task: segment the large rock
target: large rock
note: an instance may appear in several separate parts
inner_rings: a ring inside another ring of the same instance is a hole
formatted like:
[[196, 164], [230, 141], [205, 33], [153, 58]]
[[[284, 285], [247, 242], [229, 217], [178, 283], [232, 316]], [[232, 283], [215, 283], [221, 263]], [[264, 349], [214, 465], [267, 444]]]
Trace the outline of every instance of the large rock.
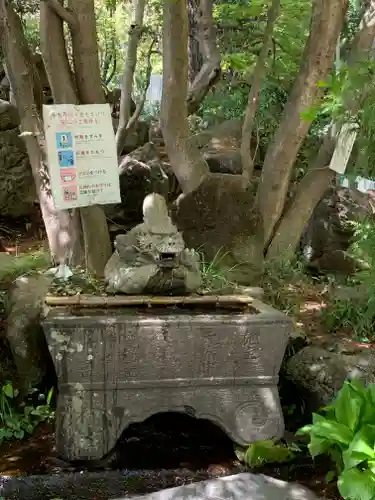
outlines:
[[[257, 475], [249, 473], [236, 474], [237, 475], [218, 478], [205, 481], [163, 490], [138, 497], [133, 497], [134, 500], [174, 500], [178, 499], [211, 500], [310, 500], [316, 500], [317, 498], [313, 493], [298, 484], [288, 483], [262, 475]], [[124, 500], [124, 496], [122, 499], [115, 500]]]
[[44, 275], [35, 275], [27, 277], [21, 277], [16, 280], [13, 288], [10, 292], [6, 334], [11, 350], [13, 358], [21, 384], [26, 393], [28, 389], [38, 386], [47, 370], [49, 358], [49, 354], [47, 345], [43, 331], [40, 325], [40, 318], [45, 297], [51, 282], [51, 278]]
[[5, 217], [21, 217], [29, 214], [32, 209], [33, 203], [36, 197], [36, 193], [31, 169], [27, 153], [24, 142], [19, 136], [19, 120], [17, 111], [15, 107], [5, 101], [0, 101], [0, 214]]
[[367, 217], [373, 217], [373, 210], [370, 197], [356, 190], [345, 188], [331, 187], [325, 196], [317, 206], [302, 236], [301, 241], [302, 250], [310, 265], [321, 271], [338, 273], [348, 275], [353, 273], [361, 265], [346, 254], [354, 235], [355, 228], [352, 223]]
[[311, 346], [307, 346], [289, 359], [284, 367], [286, 375], [301, 392], [310, 410], [315, 411], [331, 402], [341, 388], [346, 379], [359, 378], [367, 383], [375, 383], [375, 354], [370, 350], [356, 354], [349, 354], [330, 352], [322, 348]]
[[214, 262], [222, 269], [229, 280], [244, 285], [254, 285], [262, 275], [264, 258], [263, 253], [263, 239], [261, 218], [257, 210], [251, 188], [247, 189], [242, 186], [241, 176], [226, 174], [211, 174], [194, 192], [182, 195], [178, 198], [173, 211], [173, 216], [178, 227], [182, 232], [188, 248], [200, 249], [208, 262]]
[[147, 143], [133, 152], [121, 158], [119, 169], [120, 182], [121, 204], [111, 205], [105, 207], [106, 215], [110, 221], [119, 224], [123, 227], [131, 227], [142, 221], [142, 206], [144, 198], [149, 194], [153, 192], [167, 196], [169, 183], [168, 177], [165, 172], [157, 150], [152, 143]]

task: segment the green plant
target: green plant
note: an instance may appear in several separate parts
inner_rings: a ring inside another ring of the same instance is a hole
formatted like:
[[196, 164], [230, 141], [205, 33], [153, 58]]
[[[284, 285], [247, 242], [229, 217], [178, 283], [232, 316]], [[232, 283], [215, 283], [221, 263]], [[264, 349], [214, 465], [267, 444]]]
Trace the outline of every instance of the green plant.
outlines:
[[223, 254], [219, 251], [214, 257], [211, 262], [207, 262], [204, 257], [203, 253], [200, 253], [200, 268], [202, 279], [202, 286], [204, 290], [212, 292], [216, 291], [232, 289], [236, 288], [236, 284], [230, 281], [226, 275], [220, 264], [220, 261], [225, 258], [226, 254]]
[[375, 500], [375, 384], [371, 384], [366, 387], [360, 380], [345, 381], [334, 402], [322, 410], [321, 414], [313, 414], [312, 424], [304, 427], [298, 431], [298, 435], [307, 435], [311, 438], [308, 447], [310, 453], [313, 458], [322, 454], [328, 454], [335, 465], [338, 476], [338, 486], [340, 493], [345, 500]]
[[306, 291], [312, 288], [312, 281], [304, 272], [303, 263], [297, 260], [293, 262], [285, 260], [277, 260], [279, 261], [266, 262], [264, 273], [261, 285], [264, 289], [265, 293], [265, 297], [270, 304], [276, 308], [281, 310], [289, 314], [298, 314], [302, 305], [305, 301]]
[[32, 253], [16, 256], [5, 254], [0, 255], [0, 281], [11, 281], [22, 275], [28, 275], [34, 272], [48, 268], [50, 264], [50, 257], [45, 251], [38, 251]]
[[45, 399], [45, 403], [35, 406], [25, 403], [17, 404], [19, 392], [10, 381], [1, 388], [0, 397], [0, 443], [6, 440], [18, 439], [22, 439], [27, 435], [31, 435], [38, 424], [53, 417], [54, 413], [51, 409], [51, 400], [53, 393], [53, 389], [50, 390], [46, 398], [40, 395], [39, 399]]
[[283, 463], [288, 462], [294, 459], [296, 454], [300, 450], [295, 444], [286, 444], [272, 440], [265, 440], [261, 441], [257, 441], [251, 444], [247, 448], [239, 447], [234, 448], [237, 457], [241, 462], [245, 462], [251, 468], [263, 466], [268, 463]]
[[348, 287], [347, 293], [332, 297], [327, 300], [327, 306], [324, 310], [322, 316], [323, 321], [328, 330], [333, 332], [339, 329], [343, 329], [351, 332], [356, 339], [366, 342], [374, 339], [375, 323], [375, 227], [374, 222], [368, 219], [364, 219], [359, 221], [351, 223], [351, 227], [354, 231], [353, 239], [349, 252], [362, 261], [367, 268], [356, 273], [356, 275], [347, 282]]

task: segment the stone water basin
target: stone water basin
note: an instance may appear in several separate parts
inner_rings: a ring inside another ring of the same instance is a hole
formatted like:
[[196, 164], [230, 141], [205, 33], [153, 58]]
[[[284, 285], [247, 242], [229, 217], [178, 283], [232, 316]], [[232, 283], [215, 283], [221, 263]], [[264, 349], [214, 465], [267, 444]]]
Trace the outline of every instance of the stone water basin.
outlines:
[[124, 429], [132, 423], [143, 421], [152, 415], [163, 412], [183, 412], [198, 418], [208, 419], [220, 427], [237, 443], [244, 445], [254, 441], [282, 437], [284, 425], [277, 387], [279, 370], [292, 328], [291, 319], [257, 299], [242, 296], [196, 297], [80, 297], [47, 297], [48, 312], [43, 323], [45, 333], [57, 374], [59, 389], [56, 424], [56, 444], [58, 454], [67, 461], [100, 459], [112, 450]]

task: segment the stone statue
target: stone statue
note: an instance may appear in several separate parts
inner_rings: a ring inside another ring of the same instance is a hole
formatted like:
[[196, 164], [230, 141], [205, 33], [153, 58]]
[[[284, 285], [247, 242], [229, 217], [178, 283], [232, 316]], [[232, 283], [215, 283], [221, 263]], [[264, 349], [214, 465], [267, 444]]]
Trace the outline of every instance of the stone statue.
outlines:
[[132, 229], [124, 235], [117, 235], [115, 243], [116, 248], [105, 269], [105, 276], [108, 283], [107, 291], [111, 293], [142, 294], [162, 294], [167, 295], [193, 293], [201, 286], [201, 279], [198, 256], [194, 250], [187, 249], [181, 234], [171, 220], [164, 197], [156, 193], [152, 193], [145, 197], [143, 204], [143, 222]]

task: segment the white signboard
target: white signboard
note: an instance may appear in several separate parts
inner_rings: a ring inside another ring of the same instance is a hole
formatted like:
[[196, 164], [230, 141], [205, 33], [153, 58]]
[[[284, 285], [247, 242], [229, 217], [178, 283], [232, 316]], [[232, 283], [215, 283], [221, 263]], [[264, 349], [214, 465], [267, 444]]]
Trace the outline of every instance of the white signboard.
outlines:
[[109, 105], [104, 103], [98, 105], [53, 105], [43, 106], [43, 116], [48, 160], [52, 191], [56, 209], [60, 210], [88, 206], [98, 204], [109, 204], [121, 202], [118, 167], [115, 139]]
[[339, 135], [337, 142], [329, 167], [332, 170], [340, 174], [344, 174], [357, 136], [357, 128], [355, 124], [344, 124], [341, 129]]

